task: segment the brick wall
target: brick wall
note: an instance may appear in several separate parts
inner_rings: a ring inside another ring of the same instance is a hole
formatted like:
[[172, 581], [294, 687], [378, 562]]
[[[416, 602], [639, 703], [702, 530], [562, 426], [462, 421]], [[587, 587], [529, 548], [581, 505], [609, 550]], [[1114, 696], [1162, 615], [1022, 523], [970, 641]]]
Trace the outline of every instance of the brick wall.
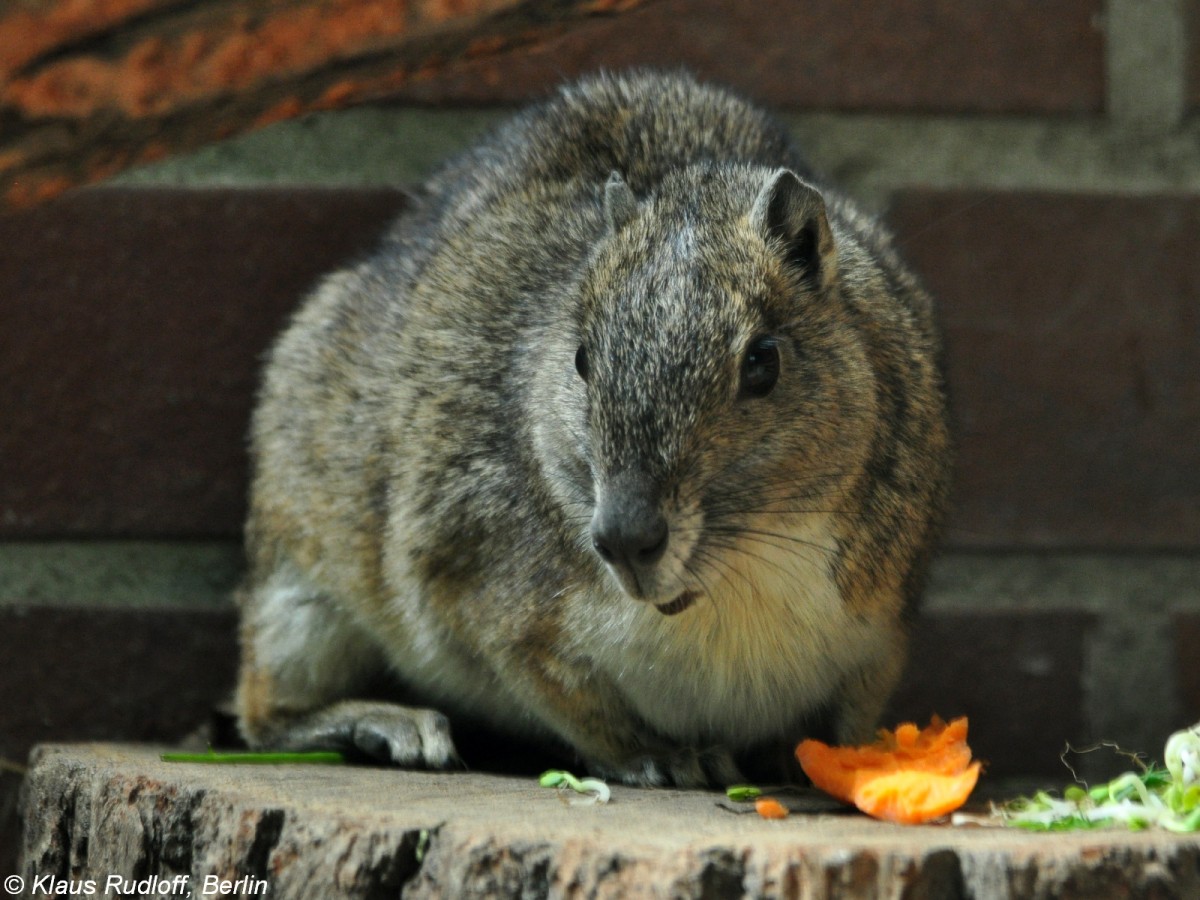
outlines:
[[[403, 201], [399, 190], [513, 104], [594, 66], [686, 65], [778, 107], [825, 171], [889, 216], [902, 247], [941, 300], [962, 456], [946, 553], [936, 569], [912, 667], [894, 715], [971, 714], [978, 748], [996, 774], [1031, 773], [1058, 779], [1061, 746], [1107, 738], [1156, 754], [1167, 731], [1200, 717], [1200, 378], [1200, 146], [1197, 5], [1183, 0], [1049, 0], [1041, 2], [659, 0], [613, 20], [598, 21], [515, 54], [464, 61], [412, 82], [388, 103], [291, 122], [128, 174], [119, 183], [0, 218], [0, 656], [0, 758], [20, 762], [33, 742], [48, 739], [175, 739], [201, 721], [231, 682], [236, 657], [227, 591], [236, 577], [245, 475], [243, 438], [259, 356], [307, 283], [368, 243]], [[0, 767], [0, 817], [11, 804], [17, 777]]]

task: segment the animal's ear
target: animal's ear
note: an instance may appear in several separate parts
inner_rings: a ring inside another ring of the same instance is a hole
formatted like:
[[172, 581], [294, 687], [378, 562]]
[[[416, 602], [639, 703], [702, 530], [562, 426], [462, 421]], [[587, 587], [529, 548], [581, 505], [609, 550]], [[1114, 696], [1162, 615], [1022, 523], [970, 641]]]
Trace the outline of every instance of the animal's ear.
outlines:
[[605, 216], [610, 232], [615, 232], [630, 221], [637, 213], [637, 201], [632, 191], [619, 172], [613, 171], [610, 175], [604, 189], [604, 202]]
[[803, 274], [804, 279], [816, 287], [825, 288], [833, 281], [836, 271], [836, 248], [826, 214], [824, 200], [816, 189], [804, 182], [794, 172], [780, 168], [765, 178], [751, 211], [751, 222], [766, 241], [779, 242], [787, 264]]

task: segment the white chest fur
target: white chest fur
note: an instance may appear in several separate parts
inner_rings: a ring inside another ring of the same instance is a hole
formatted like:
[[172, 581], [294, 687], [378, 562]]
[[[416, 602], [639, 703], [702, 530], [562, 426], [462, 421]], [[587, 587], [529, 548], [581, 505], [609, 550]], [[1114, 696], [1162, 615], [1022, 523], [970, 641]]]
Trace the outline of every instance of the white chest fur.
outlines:
[[883, 635], [879, 625], [849, 614], [833, 580], [829, 564], [833, 545], [824, 521], [809, 519], [788, 531], [802, 540], [757, 541], [722, 558], [724, 576], [707, 580], [711, 591], [679, 615], [667, 617], [651, 606], [623, 597], [576, 597], [572, 650], [590, 656], [598, 669], [617, 684], [627, 703], [659, 732], [685, 742], [744, 745], [777, 735], [829, 698], [846, 675], [880, 650]]

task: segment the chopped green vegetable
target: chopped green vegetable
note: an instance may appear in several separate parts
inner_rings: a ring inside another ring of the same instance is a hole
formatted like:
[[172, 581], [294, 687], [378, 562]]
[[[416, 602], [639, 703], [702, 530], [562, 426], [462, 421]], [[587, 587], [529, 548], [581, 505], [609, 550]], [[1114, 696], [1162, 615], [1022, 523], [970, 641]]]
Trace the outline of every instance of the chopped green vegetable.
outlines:
[[431, 836], [429, 829], [421, 829], [418, 834], [418, 841], [414, 852], [415, 859], [418, 864], [422, 863], [428, 848]]
[[1175, 832], [1188, 833], [1200, 831], [1200, 723], [1171, 735], [1164, 749], [1165, 767], [1150, 767], [1140, 773], [1126, 772], [1106, 784], [1087, 789], [1075, 784], [1066, 788], [1061, 799], [1043, 791], [1008, 803], [1000, 812], [1007, 824], [1028, 829], [1052, 831], [1093, 828], [1121, 824], [1135, 830], [1155, 826]]
[[539, 777], [539, 784], [543, 787], [559, 787], [567, 783], [567, 779], [577, 780], [567, 772], [556, 770], [548, 770]]
[[762, 789], [751, 785], [734, 785], [726, 788], [726, 794], [729, 800], [736, 802], [744, 802], [756, 799], [762, 795]]
[[567, 789], [586, 796], [572, 801], [573, 805], [600, 803], [608, 803], [611, 797], [611, 791], [605, 782], [598, 779], [588, 778], [580, 779], [565, 771], [557, 770], [548, 770], [539, 777], [539, 784], [544, 787]]
[[167, 762], [207, 763], [216, 764], [287, 764], [291, 763], [314, 764], [339, 764], [346, 761], [341, 753], [329, 751], [297, 752], [218, 752], [210, 750], [205, 753], [192, 753], [170, 752], [161, 754], [160, 758]]

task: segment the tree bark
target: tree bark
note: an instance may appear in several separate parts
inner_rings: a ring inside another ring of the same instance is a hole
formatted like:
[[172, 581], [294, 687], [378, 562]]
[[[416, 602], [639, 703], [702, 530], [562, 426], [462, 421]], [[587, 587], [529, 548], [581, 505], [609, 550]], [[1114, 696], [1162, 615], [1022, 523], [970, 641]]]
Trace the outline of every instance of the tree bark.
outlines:
[[4, 873], [6, 889], [27, 897], [54, 894], [265, 897], [271, 900], [480, 897], [1012, 897], [1200, 897], [1200, 838], [1155, 829], [1032, 834], [1016, 828], [896, 826], [841, 812], [836, 803], [812, 790], [788, 792], [786, 803], [793, 812], [784, 822], [765, 822], [746, 804], [732, 804], [710, 791], [640, 789], [614, 785], [608, 807], [573, 807], [531, 777], [504, 777], [476, 772], [431, 773], [361, 766], [219, 765], [162, 762], [155, 748], [86, 744], [42, 746], [34, 751], [23, 797], [24, 843], [18, 874]]
[[0, 16], [0, 211], [33, 205], [72, 187], [107, 177], [135, 163], [151, 161], [305, 112], [343, 107], [388, 96], [413, 80], [435, 73], [459, 59], [497, 54], [543, 41], [588, 18], [615, 15], [654, 0], [224, 0], [14, 0]]

